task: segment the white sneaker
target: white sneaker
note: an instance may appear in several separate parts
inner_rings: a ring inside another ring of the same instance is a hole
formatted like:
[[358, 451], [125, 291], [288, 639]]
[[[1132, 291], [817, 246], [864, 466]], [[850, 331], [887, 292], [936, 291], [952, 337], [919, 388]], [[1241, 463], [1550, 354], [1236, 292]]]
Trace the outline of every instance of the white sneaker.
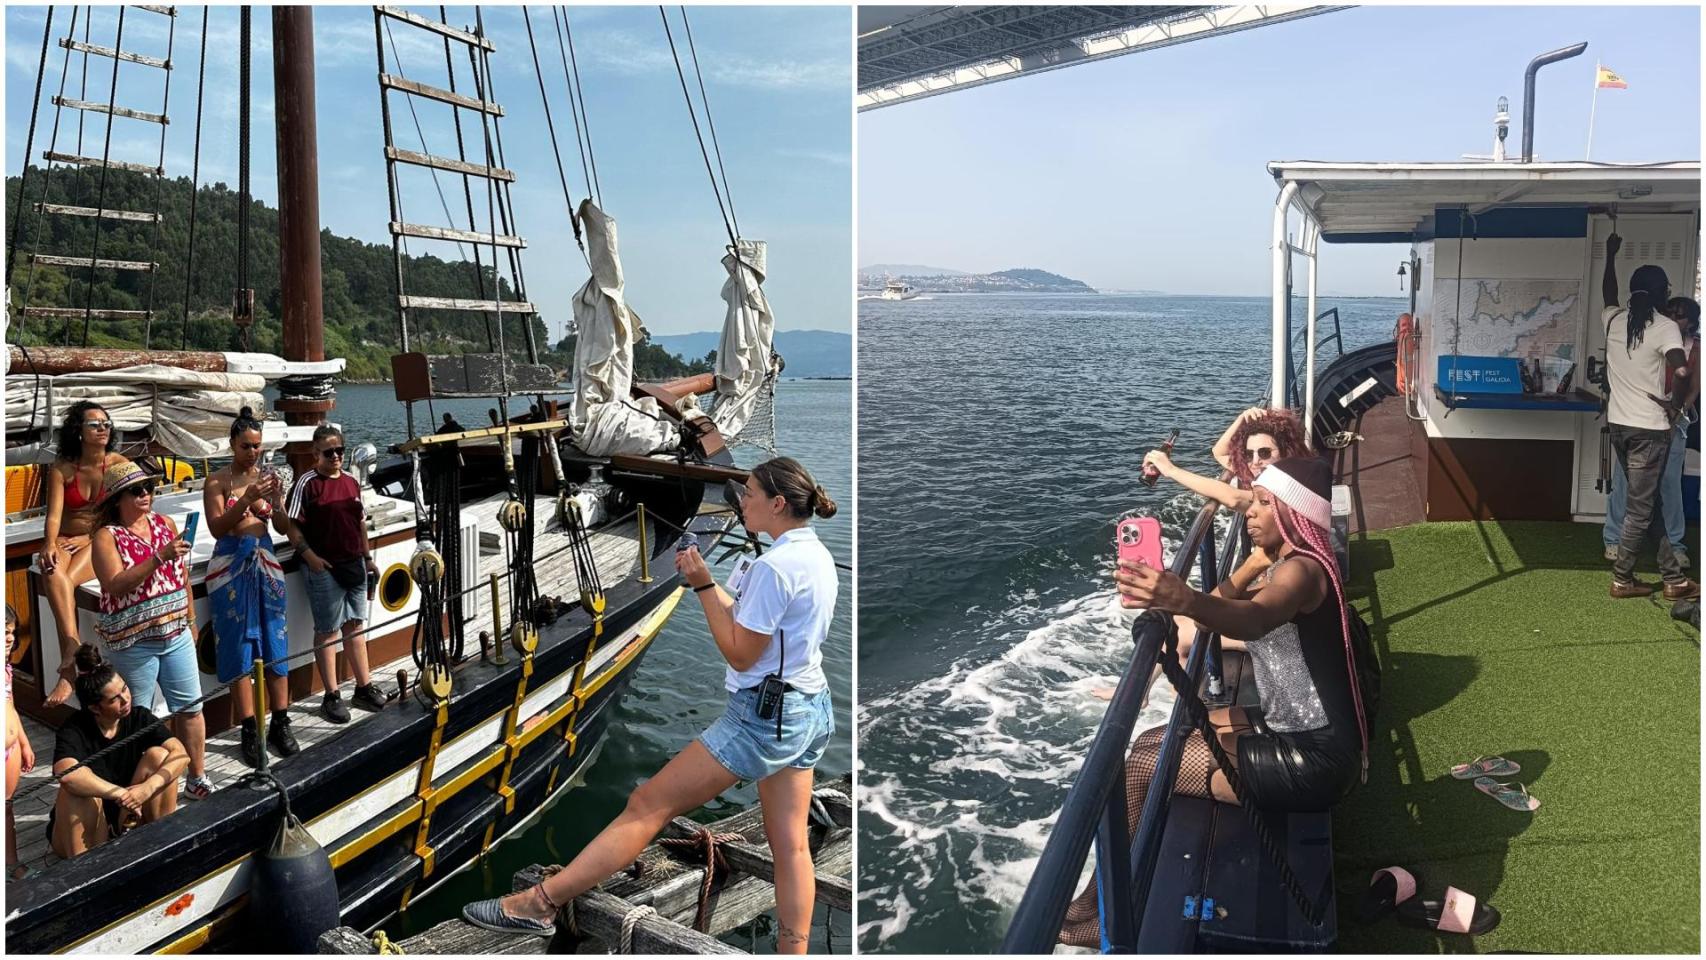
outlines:
[[1614, 545], [1609, 545], [1605, 547], [1603, 555], [1605, 560], [1615, 562], [1618, 556], [1618, 546]]

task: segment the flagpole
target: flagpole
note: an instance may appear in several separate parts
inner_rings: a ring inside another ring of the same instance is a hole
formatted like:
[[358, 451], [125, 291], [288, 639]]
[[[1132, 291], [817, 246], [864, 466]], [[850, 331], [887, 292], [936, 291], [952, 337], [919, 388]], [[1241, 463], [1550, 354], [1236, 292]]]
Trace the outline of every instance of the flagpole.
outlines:
[[1596, 66], [1593, 76], [1593, 92], [1590, 110], [1590, 120], [1586, 151], [1584, 157], [1584, 161], [1591, 159], [1591, 150], [1595, 117], [1597, 105], [1597, 94], [1600, 87], [1599, 81], [1600, 75], [1600, 65], [1596, 60]]

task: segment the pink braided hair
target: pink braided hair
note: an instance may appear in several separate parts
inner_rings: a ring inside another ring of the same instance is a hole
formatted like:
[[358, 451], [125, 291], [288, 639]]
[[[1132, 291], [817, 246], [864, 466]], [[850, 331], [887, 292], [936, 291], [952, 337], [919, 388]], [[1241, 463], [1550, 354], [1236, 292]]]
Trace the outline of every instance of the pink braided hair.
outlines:
[[1362, 778], [1365, 783], [1367, 778], [1369, 737], [1348, 623], [1348, 610], [1345, 592], [1337, 571], [1336, 560], [1325, 532], [1312, 521], [1303, 517], [1269, 491], [1274, 507], [1280, 519], [1279, 527], [1283, 541], [1296, 552], [1312, 558], [1324, 568], [1335, 592], [1335, 598], [1339, 608], [1348, 675], [1362, 744]]

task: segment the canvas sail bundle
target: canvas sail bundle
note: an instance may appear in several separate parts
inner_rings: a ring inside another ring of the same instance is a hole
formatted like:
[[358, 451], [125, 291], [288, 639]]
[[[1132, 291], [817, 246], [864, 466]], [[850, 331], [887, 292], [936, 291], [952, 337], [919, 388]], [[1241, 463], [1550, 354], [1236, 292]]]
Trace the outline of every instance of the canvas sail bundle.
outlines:
[[766, 380], [771, 375], [774, 332], [774, 316], [761, 285], [767, 274], [767, 244], [763, 241], [741, 239], [735, 250], [721, 258], [728, 275], [721, 294], [728, 307], [717, 353], [716, 382], [717, 400], [710, 416], [726, 438], [739, 436], [760, 405]]

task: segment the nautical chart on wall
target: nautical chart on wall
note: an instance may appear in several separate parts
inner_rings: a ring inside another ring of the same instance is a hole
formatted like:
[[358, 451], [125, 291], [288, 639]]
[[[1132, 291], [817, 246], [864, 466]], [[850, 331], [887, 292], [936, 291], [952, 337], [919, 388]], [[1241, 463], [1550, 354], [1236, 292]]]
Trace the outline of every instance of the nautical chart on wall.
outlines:
[[1440, 353], [1494, 357], [1575, 359], [1575, 346], [1585, 310], [1580, 281], [1463, 278], [1461, 292], [1457, 278], [1440, 278], [1435, 283], [1434, 312]]

